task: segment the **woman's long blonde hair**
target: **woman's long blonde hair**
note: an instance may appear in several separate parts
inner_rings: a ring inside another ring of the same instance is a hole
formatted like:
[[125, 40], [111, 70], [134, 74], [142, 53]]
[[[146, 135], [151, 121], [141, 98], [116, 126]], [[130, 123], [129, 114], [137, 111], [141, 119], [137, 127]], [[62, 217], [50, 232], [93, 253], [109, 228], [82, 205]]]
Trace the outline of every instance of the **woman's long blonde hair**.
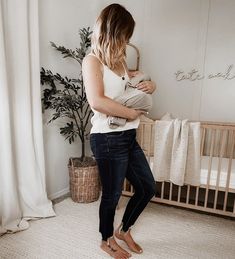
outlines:
[[103, 9], [101, 13], [97, 19], [93, 29], [93, 32], [91, 42], [91, 50], [99, 59], [102, 63], [106, 65], [111, 69], [115, 69], [115, 64], [121, 61], [125, 58], [125, 51], [126, 45], [133, 33], [135, 25], [135, 22], [131, 14], [122, 6], [118, 4], [112, 4]]

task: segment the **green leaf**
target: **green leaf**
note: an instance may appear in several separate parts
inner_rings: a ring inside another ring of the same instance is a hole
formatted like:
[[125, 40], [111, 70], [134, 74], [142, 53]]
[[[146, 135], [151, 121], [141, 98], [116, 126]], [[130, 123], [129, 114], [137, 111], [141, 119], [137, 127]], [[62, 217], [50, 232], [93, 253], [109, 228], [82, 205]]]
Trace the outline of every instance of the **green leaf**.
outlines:
[[48, 123], [50, 123], [61, 118], [66, 118], [69, 120], [65, 122], [64, 127], [60, 127], [60, 134], [64, 136], [66, 141], [67, 139], [71, 145], [79, 136], [80, 141], [84, 143], [85, 136], [87, 136], [87, 130], [88, 122], [92, 113], [88, 104], [83, 82], [81, 67], [82, 61], [88, 52], [91, 45], [91, 32], [90, 27], [79, 29], [80, 44], [79, 48], [75, 48], [75, 50], [58, 45], [52, 41], [50, 41], [51, 46], [61, 54], [63, 58], [70, 58], [75, 60], [80, 67], [78, 70], [78, 74], [76, 78], [71, 78], [66, 75], [62, 75], [59, 73], [54, 73], [50, 70], [43, 67], [41, 68], [40, 75], [42, 90], [42, 99], [41, 97], [42, 105], [44, 110], [48, 109], [54, 111]]

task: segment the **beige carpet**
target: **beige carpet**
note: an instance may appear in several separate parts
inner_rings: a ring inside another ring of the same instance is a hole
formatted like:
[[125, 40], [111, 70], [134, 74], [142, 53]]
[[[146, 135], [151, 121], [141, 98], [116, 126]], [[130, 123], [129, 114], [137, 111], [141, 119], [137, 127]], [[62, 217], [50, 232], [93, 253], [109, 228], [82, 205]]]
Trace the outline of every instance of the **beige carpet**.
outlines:
[[[154, 259], [161, 258], [182, 258], [212, 258], [235, 259], [235, 221], [215, 217], [151, 203], [146, 209], [139, 219], [132, 231], [137, 241], [142, 245], [144, 252], [142, 255], [133, 255], [132, 258]], [[103, 253], [99, 248], [100, 240], [100, 235], [98, 232], [98, 211], [99, 201], [88, 204], [76, 204], [69, 198], [55, 205], [57, 217], [35, 221], [31, 221], [31, 226], [28, 230], [14, 234], [9, 234], [0, 238], [0, 259], [18, 259], [25, 258], [32, 259], [36, 258], [45, 259], [53, 258], [84, 259], [88, 258], [93, 259], [100, 259], [111, 258]], [[115, 220], [115, 225], [119, 224], [123, 211], [124, 206], [128, 199], [124, 198], [121, 203], [121, 207], [117, 212]]]

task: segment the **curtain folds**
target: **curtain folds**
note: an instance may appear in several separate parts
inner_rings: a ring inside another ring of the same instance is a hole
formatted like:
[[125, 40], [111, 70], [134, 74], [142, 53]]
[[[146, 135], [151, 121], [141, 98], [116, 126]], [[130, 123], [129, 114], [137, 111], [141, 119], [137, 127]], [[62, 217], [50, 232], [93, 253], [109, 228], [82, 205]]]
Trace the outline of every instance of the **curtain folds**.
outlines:
[[55, 216], [51, 201], [47, 198], [45, 182], [45, 168], [43, 144], [40, 80], [39, 43], [38, 4], [38, 0], [0, 0], [0, 235], [9, 232], [19, 231], [28, 228], [29, 225], [27, 220], [35, 218], [42, 218]]

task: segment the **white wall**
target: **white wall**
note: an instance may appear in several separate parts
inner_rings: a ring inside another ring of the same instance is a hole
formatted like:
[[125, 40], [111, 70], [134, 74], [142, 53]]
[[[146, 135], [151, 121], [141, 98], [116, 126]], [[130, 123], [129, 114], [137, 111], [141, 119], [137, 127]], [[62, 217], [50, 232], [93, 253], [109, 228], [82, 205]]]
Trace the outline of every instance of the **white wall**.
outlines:
[[[124, 5], [132, 14], [136, 22], [136, 29], [131, 41], [139, 47], [141, 54], [141, 69], [149, 73], [158, 86], [158, 90], [154, 95], [154, 106], [151, 113], [151, 117], [158, 118], [168, 111], [177, 117], [198, 120], [235, 122], [235, 80], [225, 80], [220, 77], [208, 80], [208, 75], [212, 73], [224, 72], [229, 65], [235, 63], [235, 23], [234, 16], [235, 4], [234, 0], [146, 0], [139, 1], [135, 0], [117, 1]], [[40, 0], [40, 39], [41, 65], [54, 71], [71, 76], [76, 76], [78, 67], [71, 61], [62, 59], [59, 53], [51, 48], [49, 41], [72, 48], [78, 47], [79, 42], [78, 29], [83, 27], [92, 26], [101, 9], [114, 1], [94, 0], [90, 1], [80, 0]], [[48, 192], [50, 197], [55, 197], [68, 190], [68, 175], [67, 164], [69, 156], [80, 156], [80, 142], [70, 145], [59, 134], [60, 123], [55, 123], [48, 125], [44, 124], [44, 129]], [[179, 69], [186, 74], [195, 68], [200, 75], [204, 75], [205, 79], [192, 81], [188, 80], [177, 81], [175, 74]], [[231, 76], [235, 75], [235, 67], [231, 71]], [[43, 117], [46, 121], [49, 115], [47, 114]]]
[[[152, 112], [153, 117], [159, 117], [166, 111], [172, 112], [176, 117], [199, 120], [235, 122], [235, 79], [231, 80], [223, 80], [222, 78], [208, 79], [208, 74], [221, 72], [224, 73], [229, 65], [235, 63], [235, 34], [233, 33], [235, 26], [234, 13], [235, 15], [235, 0], [227, 0], [223, 1], [219, 0], [192, 1], [184, 0], [170, 1], [160, 0], [156, 1], [152, 0], [148, 2], [146, 9], [144, 31], [144, 40], [142, 53], [143, 59], [143, 66], [150, 74], [155, 76], [159, 89], [155, 99], [155, 106]], [[192, 81], [188, 80], [176, 81], [174, 74], [178, 69], [189, 73], [193, 68], [197, 69], [201, 75], [205, 75], [205, 79]], [[235, 75], [235, 68], [231, 71], [231, 75]]]

